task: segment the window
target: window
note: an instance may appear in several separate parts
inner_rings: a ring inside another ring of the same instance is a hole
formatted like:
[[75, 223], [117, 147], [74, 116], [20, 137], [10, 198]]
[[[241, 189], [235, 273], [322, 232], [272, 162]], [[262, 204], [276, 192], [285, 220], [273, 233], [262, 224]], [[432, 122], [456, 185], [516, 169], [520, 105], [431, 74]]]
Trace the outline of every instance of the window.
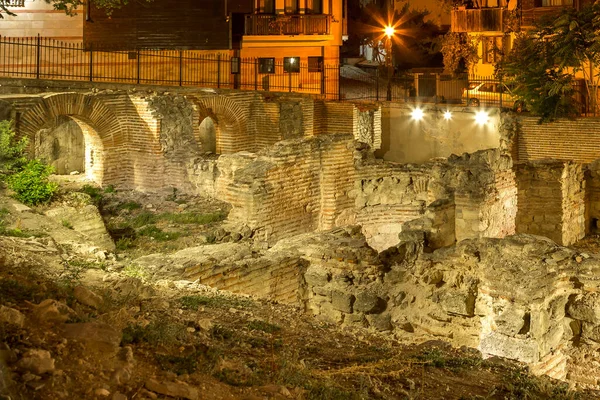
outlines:
[[314, 57], [308, 57], [308, 72], [322, 72], [323, 68], [323, 57], [316, 57], [312, 56]]
[[4, 5], [10, 7], [23, 7], [25, 6], [24, 2], [26, 1], [24, 0], [4, 0]]
[[321, 14], [322, 12], [322, 0], [306, 0], [306, 13], [309, 14]]
[[286, 14], [298, 14], [298, 0], [285, 0], [284, 5], [284, 10]]
[[491, 64], [499, 62], [501, 58], [508, 49], [509, 38], [501, 36], [492, 36], [488, 37], [483, 37], [483, 53], [482, 62], [486, 64]]
[[260, 58], [258, 59], [259, 67], [259, 73], [265, 74], [270, 73], [274, 73], [275, 71], [275, 63], [274, 58]]
[[259, 13], [274, 14], [275, 12], [275, 0], [258, 0], [258, 6], [257, 8]]
[[300, 72], [300, 58], [298, 57], [284, 57], [284, 72], [291, 73], [296, 73]]

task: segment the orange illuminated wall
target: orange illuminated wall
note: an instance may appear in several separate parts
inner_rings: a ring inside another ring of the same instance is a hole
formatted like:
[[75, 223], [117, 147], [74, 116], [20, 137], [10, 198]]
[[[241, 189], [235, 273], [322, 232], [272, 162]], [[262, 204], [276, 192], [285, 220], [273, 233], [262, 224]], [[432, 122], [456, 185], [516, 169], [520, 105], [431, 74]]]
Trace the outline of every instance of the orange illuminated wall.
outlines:
[[[21, 6], [8, 6], [8, 9], [17, 16], [4, 15], [4, 19], [0, 21], [1, 28], [0, 33], [3, 36], [18, 37], [40, 36], [69, 41], [81, 41], [83, 36], [83, 10], [74, 16], [67, 16], [64, 11], [54, 10], [52, 5], [42, 0], [24, 0]], [[21, 2], [13, 2], [17, 5]]]

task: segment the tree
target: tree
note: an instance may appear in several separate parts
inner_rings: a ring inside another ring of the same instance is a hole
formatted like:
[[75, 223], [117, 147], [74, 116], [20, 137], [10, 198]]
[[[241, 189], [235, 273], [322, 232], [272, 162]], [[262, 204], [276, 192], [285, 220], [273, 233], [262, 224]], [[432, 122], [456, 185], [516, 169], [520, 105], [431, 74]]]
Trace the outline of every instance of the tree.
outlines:
[[[105, 11], [109, 16], [115, 10], [119, 9], [134, 1], [139, 1], [150, 2], [154, 0], [88, 0], [93, 2], [94, 6]], [[84, 4], [84, 0], [44, 0], [47, 4], [52, 4], [55, 9], [63, 11], [68, 15], [74, 15], [78, 7]], [[0, 18], [3, 18], [3, 13], [8, 15], [15, 16], [8, 8], [8, 0], [0, 0]]]
[[478, 48], [478, 44], [481, 38], [474, 38], [463, 32], [449, 32], [441, 38], [441, 51], [443, 55], [443, 62], [446, 70], [453, 74], [457, 74], [467, 72], [479, 61]]
[[553, 59], [549, 54], [547, 44], [539, 39], [535, 32], [526, 32], [518, 34], [515, 39], [512, 51], [508, 55], [501, 64], [496, 66], [496, 76], [514, 88], [513, 93], [531, 113], [540, 117], [540, 122], [550, 121], [562, 117], [573, 117], [577, 115], [577, 103], [574, 97], [573, 82], [573, 75], [561, 68], [556, 66]]
[[596, 70], [600, 62], [600, 19], [597, 15], [600, 11], [600, 5], [594, 4], [583, 7], [580, 11], [573, 8], [564, 8], [557, 17], [541, 20], [534, 30], [519, 35], [510, 54], [502, 65], [497, 65], [498, 75], [515, 84], [515, 92], [526, 104], [531, 111], [541, 116], [542, 120], [552, 119], [576, 114], [576, 94], [573, 89], [574, 73], [581, 72], [585, 79], [587, 95], [590, 100], [590, 109], [597, 113], [597, 99], [600, 77]]

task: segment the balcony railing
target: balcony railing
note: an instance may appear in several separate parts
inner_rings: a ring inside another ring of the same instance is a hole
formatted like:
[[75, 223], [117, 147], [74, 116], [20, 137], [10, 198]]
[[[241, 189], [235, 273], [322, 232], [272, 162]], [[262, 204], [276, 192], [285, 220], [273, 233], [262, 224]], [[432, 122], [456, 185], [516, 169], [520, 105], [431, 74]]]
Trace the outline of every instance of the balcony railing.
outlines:
[[525, 27], [531, 27], [536, 25], [542, 18], [552, 16], [557, 16], [563, 9], [563, 7], [555, 7], [538, 7], [525, 10], [522, 10], [522, 16], [521, 25]]
[[506, 23], [505, 19], [508, 14], [503, 8], [485, 8], [481, 9], [452, 10], [451, 28], [453, 32], [467, 32], [504, 31]]
[[281, 15], [253, 14], [246, 16], [245, 23], [245, 35], [325, 35], [330, 33], [330, 15]]

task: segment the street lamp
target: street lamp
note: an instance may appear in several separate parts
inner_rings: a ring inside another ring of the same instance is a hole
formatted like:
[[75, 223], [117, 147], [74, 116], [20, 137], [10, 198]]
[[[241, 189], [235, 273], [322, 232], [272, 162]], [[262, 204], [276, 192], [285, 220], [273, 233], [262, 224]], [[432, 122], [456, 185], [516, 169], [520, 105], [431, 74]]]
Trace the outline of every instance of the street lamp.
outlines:
[[389, 25], [384, 28], [384, 33], [386, 37], [385, 48], [385, 59], [387, 67], [387, 76], [388, 80], [387, 85], [387, 101], [392, 101], [391, 80], [393, 73], [393, 68], [392, 45], [392, 38], [395, 33], [395, 28]]

